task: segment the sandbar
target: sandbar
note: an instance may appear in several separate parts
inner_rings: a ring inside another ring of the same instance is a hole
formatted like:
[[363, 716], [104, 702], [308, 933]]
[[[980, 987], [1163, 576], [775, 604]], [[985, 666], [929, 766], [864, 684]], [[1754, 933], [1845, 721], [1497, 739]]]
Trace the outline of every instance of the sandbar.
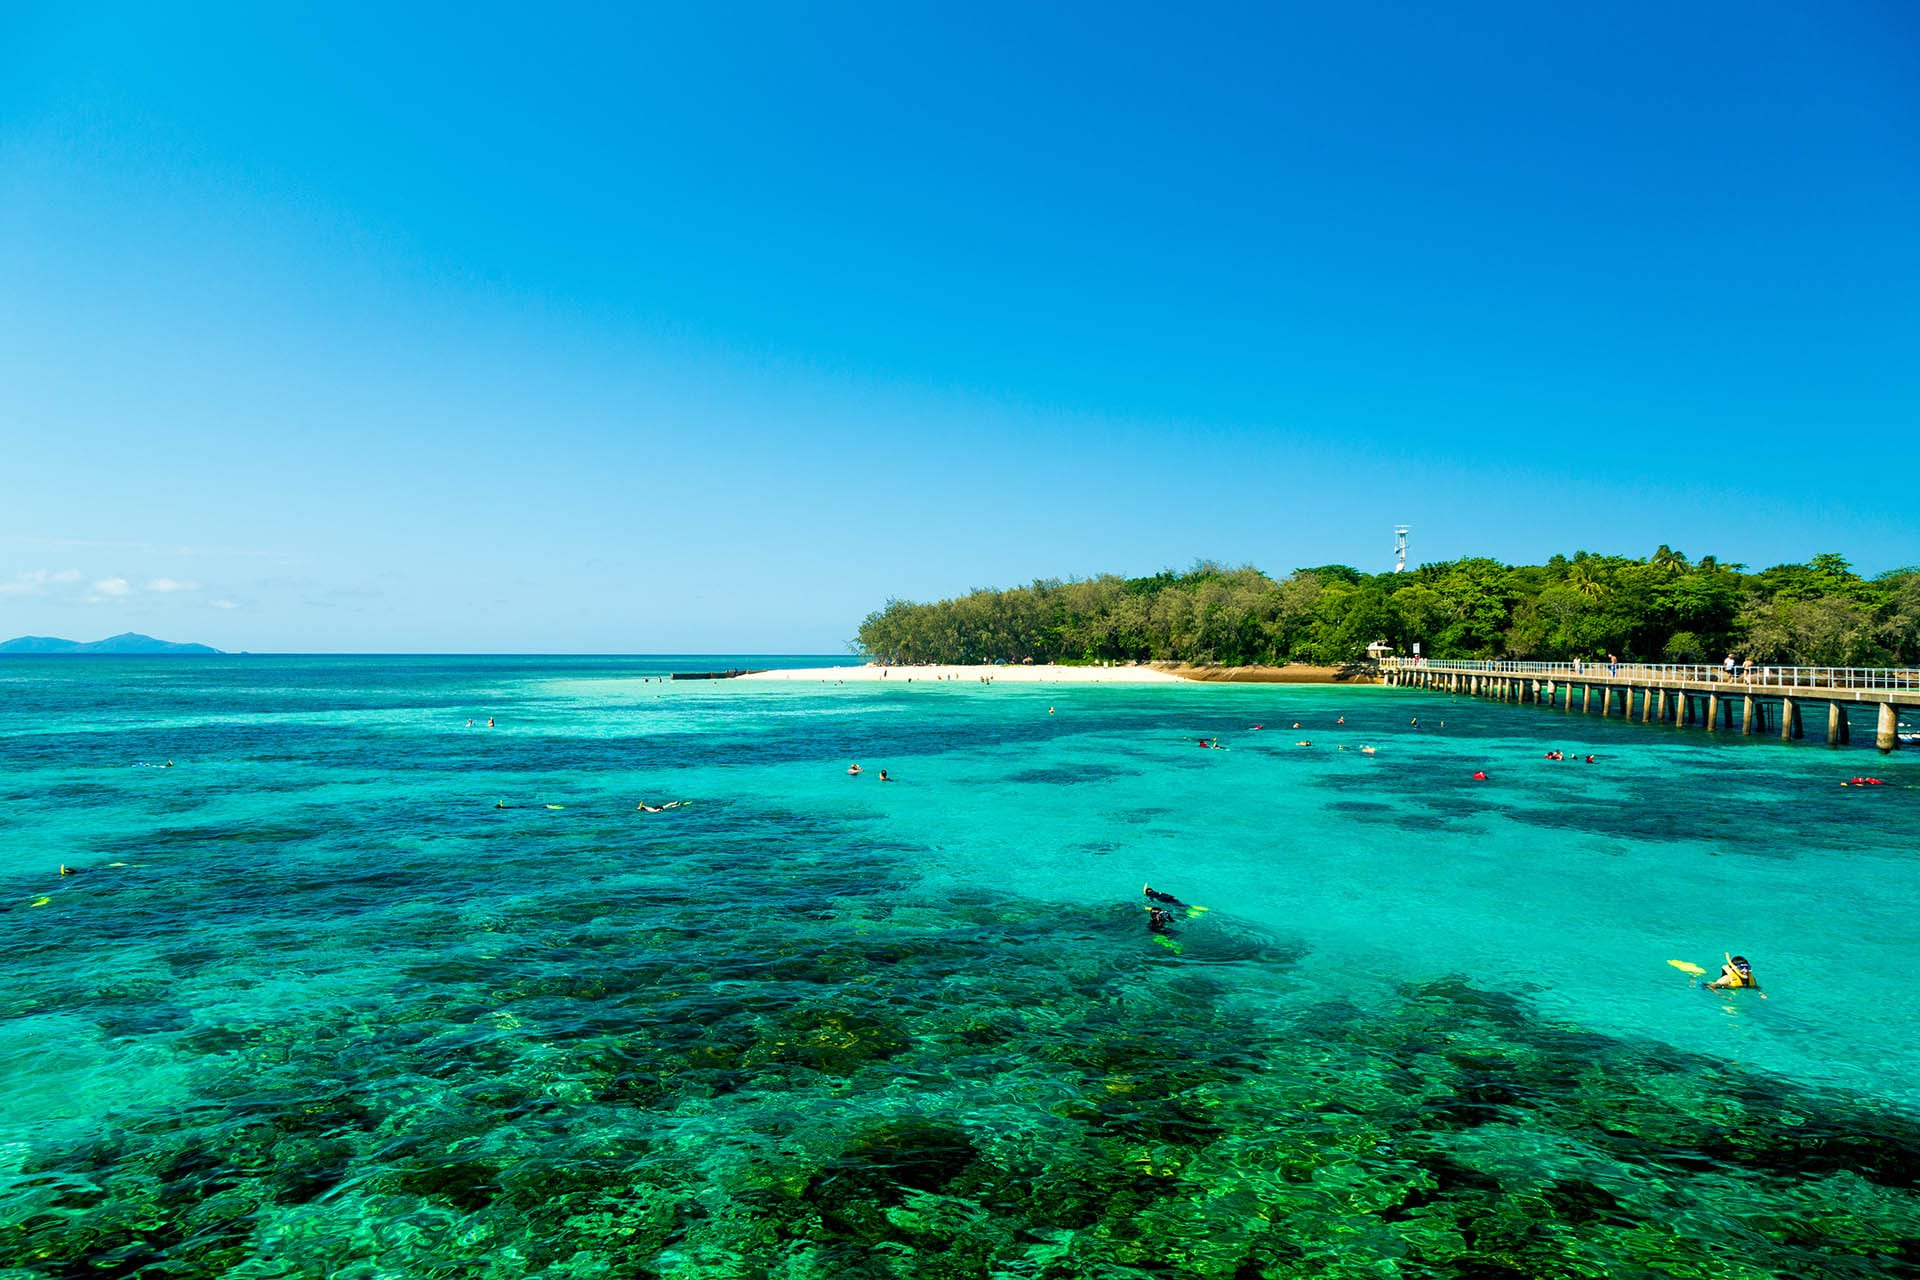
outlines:
[[1200, 666], [1185, 664], [1160, 664], [1161, 668], [1184, 679], [1205, 682], [1295, 684], [1375, 684], [1379, 682], [1377, 674], [1366, 670], [1357, 671], [1344, 667], [1292, 663], [1282, 666]]
[[1045, 664], [971, 665], [934, 664], [926, 665], [867, 665], [750, 672], [735, 678], [744, 681], [859, 682], [878, 681], [909, 681], [977, 683], [987, 679], [994, 683], [1184, 683], [1183, 676], [1148, 666], [1075, 666]]

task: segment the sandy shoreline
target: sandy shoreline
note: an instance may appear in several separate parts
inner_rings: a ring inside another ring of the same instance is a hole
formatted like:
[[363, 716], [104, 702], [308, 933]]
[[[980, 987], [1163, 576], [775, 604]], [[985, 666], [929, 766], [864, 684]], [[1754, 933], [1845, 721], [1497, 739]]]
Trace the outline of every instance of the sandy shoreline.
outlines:
[[1161, 669], [1167, 670], [1184, 679], [1203, 682], [1332, 685], [1369, 685], [1377, 683], [1377, 677], [1365, 675], [1353, 678], [1342, 667], [1293, 664], [1282, 666], [1195, 666], [1183, 664], [1162, 664]]
[[743, 681], [830, 682], [908, 681], [992, 683], [1169, 684], [1192, 682], [1230, 682], [1318, 684], [1348, 683], [1337, 680], [1338, 668], [1302, 666], [1274, 667], [1227, 667], [1155, 666], [969, 665], [944, 664], [879, 666], [871, 665], [761, 671], [735, 677]]
[[870, 665], [753, 672], [736, 678], [745, 681], [802, 681], [813, 682], [926, 681], [979, 682], [989, 679], [995, 683], [1181, 683], [1181, 677], [1147, 666], [1094, 667], [1046, 665], [932, 665]]

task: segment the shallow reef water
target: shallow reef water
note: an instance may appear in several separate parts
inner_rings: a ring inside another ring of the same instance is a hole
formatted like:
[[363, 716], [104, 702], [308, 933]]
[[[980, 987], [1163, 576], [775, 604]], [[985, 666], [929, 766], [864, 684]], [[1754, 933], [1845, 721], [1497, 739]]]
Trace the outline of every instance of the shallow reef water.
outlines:
[[[1895, 1277], [1920, 1275], [1920, 1121], [1902, 1102], [1569, 1018], [1529, 989], [1464, 967], [1343, 989], [1320, 973], [1336, 936], [1227, 898], [1178, 916], [1167, 938], [1145, 931], [1136, 887], [1101, 897], [1012, 866], [977, 867], [962, 837], [894, 793], [836, 807], [771, 772], [626, 773], [584, 749], [518, 747], [477, 797], [466, 764], [392, 760], [394, 781], [344, 782], [296, 741], [282, 743], [309, 775], [296, 791], [255, 790], [232, 778], [172, 814], [116, 787], [107, 815], [38, 833], [86, 870], [58, 881], [9, 873], [0, 1015], [0, 1280], [31, 1277], [1033, 1277]], [[1059, 855], [1096, 877], [1139, 830], [1140, 815], [1121, 805], [1106, 854], [1072, 844]], [[1328, 790], [1331, 823], [1374, 822], [1376, 802]], [[686, 808], [636, 819], [630, 795], [697, 793]], [[913, 777], [936, 771], [944, 748], [906, 757]], [[20, 790], [45, 796], [65, 763]], [[1044, 775], [1003, 784], [1056, 794]], [[1006, 817], [1012, 791], [981, 802]]]

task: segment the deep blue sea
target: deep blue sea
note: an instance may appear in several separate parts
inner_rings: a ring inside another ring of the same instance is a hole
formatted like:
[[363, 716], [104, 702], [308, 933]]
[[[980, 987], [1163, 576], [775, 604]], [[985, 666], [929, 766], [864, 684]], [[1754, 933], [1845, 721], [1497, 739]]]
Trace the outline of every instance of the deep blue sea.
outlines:
[[[0, 1280], [34, 1277], [1454, 1277], [1917, 1277], [1920, 1267], [1920, 1021], [1905, 976], [1920, 963], [1920, 755], [1753, 740], [1379, 687], [670, 682], [668, 672], [835, 661], [703, 655], [623, 658], [0, 658]], [[1767, 995], [1703, 993], [1670, 959], [1716, 971], [1727, 951], [1750, 956]], [[1147, 931], [1142, 885], [1178, 897], [1171, 936]]]

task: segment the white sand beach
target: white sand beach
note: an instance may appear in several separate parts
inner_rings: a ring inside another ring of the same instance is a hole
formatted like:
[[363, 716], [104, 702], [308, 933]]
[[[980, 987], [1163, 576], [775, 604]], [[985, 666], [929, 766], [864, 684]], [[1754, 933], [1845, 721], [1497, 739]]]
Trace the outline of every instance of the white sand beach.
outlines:
[[1147, 666], [1065, 666], [1045, 664], [1025, 665], [887, 665], [870, 665], [762, 671], [736, 677], [744, 681], [864, 682], [871, 681], [928, 681], [1020, 683], [1185, 683], [1182, 677]]

